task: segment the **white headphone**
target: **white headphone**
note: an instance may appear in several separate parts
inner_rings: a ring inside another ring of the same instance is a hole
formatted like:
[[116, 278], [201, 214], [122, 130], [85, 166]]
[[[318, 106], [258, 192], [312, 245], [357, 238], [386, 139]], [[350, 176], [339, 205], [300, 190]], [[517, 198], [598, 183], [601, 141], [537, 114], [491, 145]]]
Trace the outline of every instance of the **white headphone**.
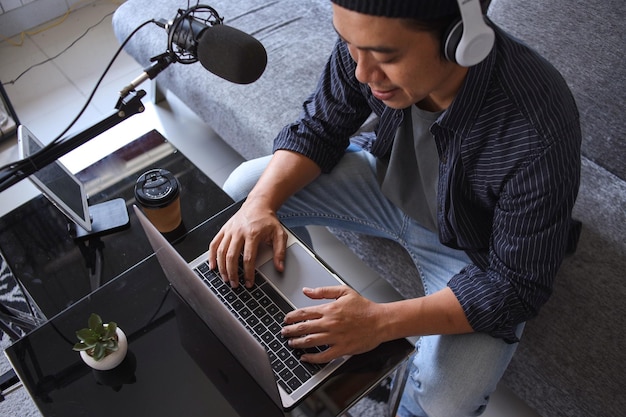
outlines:
[[478, 64], [488, 56], [495, 42], [495, 35], [493, 29], [486, 24], [481, 7], [480, 0], [457, 0], [460, 12], [461, 19], [452, 24], [444, 37], [444, 54], [447, 59], [457, 63], [462, 66], [468, 67]]

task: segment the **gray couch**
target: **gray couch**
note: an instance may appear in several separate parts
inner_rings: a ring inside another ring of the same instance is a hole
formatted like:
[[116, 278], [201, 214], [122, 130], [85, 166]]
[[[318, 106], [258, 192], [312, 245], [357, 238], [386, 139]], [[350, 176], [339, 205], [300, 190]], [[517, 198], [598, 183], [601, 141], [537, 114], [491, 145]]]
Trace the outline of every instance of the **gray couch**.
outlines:
[[[583, 132], [582, 184], [574, 215], [584, 224], [576, 254], [567, 258], [559, 274], [552, 297], [537, 318], [528, 323], [517, 353], [502, 382], [543, 416], [616, 416], [625, 413], [626, 401], [621, 389], [626, 383], [626, 279], [626, 132], [623, 111], [626, 102], [624, 54], [626, 8], [624, 0], [494, 0], [489, 13], [493, 21], [539, 51], [561, 71], [571, 88], [579, 106]], [[209, 3], [225, 18], [225, 23], [253, 35], [263, 43], [268, 53], [268, 66], [261, 79], [250, 85], [234, 85], [211, 74], [199, 65], [172, 65], [158, 77], [158, 85], [171, 91], [208, 123], [226, 142], [247, 159], [269, 154], [275, 133], [298, 115], [301, 103], [313, 88], [335, 40], [328, 0], [213, 0]], [[351, 249], [406, 297], [419, 296], [416, 274], [410, 260], [399, 247], [389, 241], [333, 231]], [[150, 18], [173, 18], [178, 7], [186, 8], [186, 0], [127, 0], [114, 15], [114, 30], [121, 41], [139, 24]], [[137, 61], [146, 66], [150, 57], [164, 52], [168, 38], [163, 29], [153, 26], [140, 31], [125, 48]]]

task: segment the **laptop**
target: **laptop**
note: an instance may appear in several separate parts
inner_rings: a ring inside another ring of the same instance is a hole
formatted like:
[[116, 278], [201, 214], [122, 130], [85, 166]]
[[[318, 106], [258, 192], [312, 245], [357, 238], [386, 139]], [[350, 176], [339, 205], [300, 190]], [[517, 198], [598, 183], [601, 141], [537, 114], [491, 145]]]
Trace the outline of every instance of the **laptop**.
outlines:
[[271, 248], [261, 246], [257, 258], [255, 284], [250, 290], [241, 285], [236, 290], [223, 282], [217, 271], [210, 270], [208, 263], [208, 250], [189, 264], [152, 224], [137, 206], [132, 206], [167, 278], [178, 293], [231, 352], [276, 405], [287, 411], [293, 408], [343, 364], [350, 357], [344, 356], [323, 365], [308, 364], [297, 359], [304, 351], [291, 349], [280, 335], [284, 315], [293, 309], [324, 303], [329, 300], [311, 300], [302, 293], [302, 288], [339, 285], [346, 284], [294, 235], [288, 231], [288, 237], [284, 272], [280, 273], [274, 268]]
[[[43, 167], [28, 177], [33, 183], [51, 203], [59, 209], [66, 217], [72, 221], [70, 231], [74, 238], [80, 238], [108, 233], [119, 230], [129, 225], [129, 218], [124, 199], [120, 198], [89, 206], [88, 199], [83, 183], [64, 166], [58, 159]], [[27, 159], [32, 157], [42, 150], [44, 146], [33, 133], [21, 124], [18, 128], [18, 144], [20, 159]]]

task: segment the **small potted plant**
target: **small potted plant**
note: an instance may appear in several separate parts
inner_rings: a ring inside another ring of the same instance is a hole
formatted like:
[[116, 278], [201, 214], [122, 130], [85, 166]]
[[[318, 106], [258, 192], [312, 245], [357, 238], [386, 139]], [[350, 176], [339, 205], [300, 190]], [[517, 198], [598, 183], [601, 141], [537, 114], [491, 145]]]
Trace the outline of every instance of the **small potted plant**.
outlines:
[[74, 345], [73, 350], [80, 352], [81, 357], [86, 364], [97, 370], [108, 370], [113, 368], [120, 364], [126, 356], [127, 350], [127, 340], [123, 331], [119, 328], [115, 322], [104, 323], [98, 314], [92, 313], [88, 320], [88, 327], [81, 329], [76, 332], [76, 336], [81, 341]]

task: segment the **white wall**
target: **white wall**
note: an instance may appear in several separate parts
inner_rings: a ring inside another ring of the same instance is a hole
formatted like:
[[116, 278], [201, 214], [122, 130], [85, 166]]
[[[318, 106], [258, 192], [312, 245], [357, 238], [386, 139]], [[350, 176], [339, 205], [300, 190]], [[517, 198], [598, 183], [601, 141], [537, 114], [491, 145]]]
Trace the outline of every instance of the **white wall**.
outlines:
[[11, 37], [32, 28], [61, 16], [66, 13], [68, 9], [74, 5], [79, 6], [83, 6], [95, 0], [0, 0], [0, 35], [7, 37]]
[[18, 8], [22, 6], [36, 0], [0, 0], [0, 13], [4, 13]]

